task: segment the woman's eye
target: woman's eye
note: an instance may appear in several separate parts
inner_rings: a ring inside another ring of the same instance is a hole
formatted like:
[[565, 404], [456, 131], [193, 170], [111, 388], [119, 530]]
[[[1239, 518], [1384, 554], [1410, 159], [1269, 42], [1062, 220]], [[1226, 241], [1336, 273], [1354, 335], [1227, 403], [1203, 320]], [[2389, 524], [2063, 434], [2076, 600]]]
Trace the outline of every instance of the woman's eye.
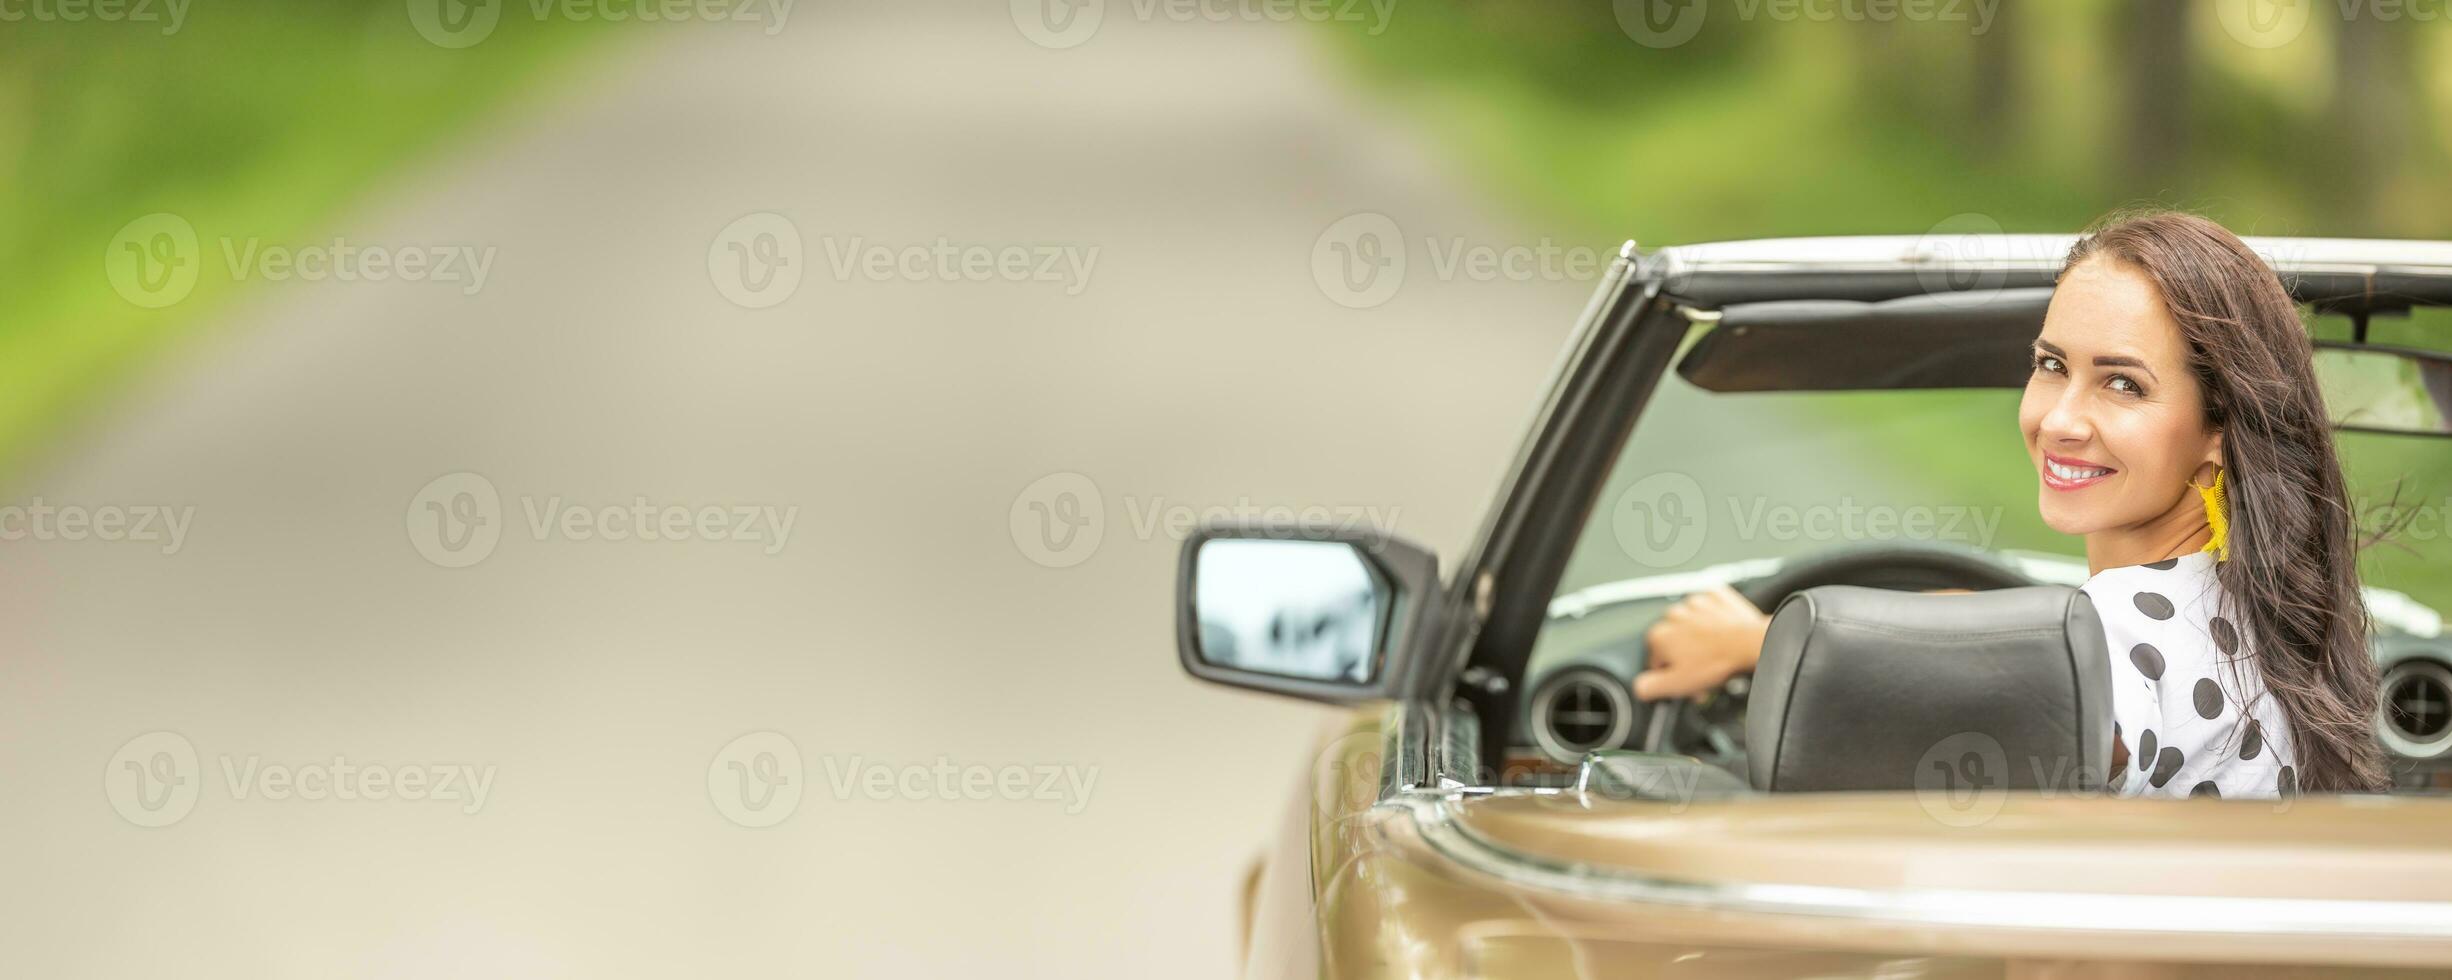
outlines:
[[2037, 354], [2034, 359], [2034, 369], [2054, 373], [2061, 373], [2061, 364], [2057, 358], [2047, 354]]
[[2144, 389], [2125, 375], [2114, 375], [2108, 382], [2115, 390], [2119, 390], [2132, 395], [2144, 395]]

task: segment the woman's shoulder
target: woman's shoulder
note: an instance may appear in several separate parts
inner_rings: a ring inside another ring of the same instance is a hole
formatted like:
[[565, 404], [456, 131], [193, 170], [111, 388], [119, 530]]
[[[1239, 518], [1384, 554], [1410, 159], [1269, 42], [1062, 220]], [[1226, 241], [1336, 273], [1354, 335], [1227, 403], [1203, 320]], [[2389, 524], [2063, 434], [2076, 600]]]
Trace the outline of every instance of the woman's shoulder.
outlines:
[[2081, 588], [2088, 596], [2107, 628], [2166, 635], [2176, 633], [2193, 634], [2209, 641], [2223, 639], [2214, 633], [2227, 624], [2222, 591], [2211, 554], [2197, 553], [2151, 563], [2110, 568], [2091, 576]]
[[2153, 562], [2106, 568], [2089, 576], [2079, 588], [2090, 596], [2100, 612], [2130, 611], [2156, 622], [2172, 621], [2185, 612], [2209, 607], [2220, 590], [2212, 553], [2197, 552]]
[[2212, 555], [2199, 553], [2155, 563], [2106, 569], [2084, 585], [2104, 626], [2110, 659], [2131, 669], [2168, 699], [2206, 709], [2214, 703], [2253, 704], [2263, 692], [2251, 637], [2239, 618], [2242, 611], [2222, 601], [2225, 593], [2214, 572]]
[[[2225, 604], [2211, 554], [2197, 553], [2159, 562], [2105, 569], [2080, 586], [2092, 600], [2105, 630], [2118, 710], [2131, 734], [2142, 742], [2149, 731], [2159, 743], [2154, 773], [2158, 789], [2175, 776], [2187, 776], [2181, 787], [2241, 767], [2277, 768], [2288, 764], [2287, 729], [2278, 704], [2265, 695], [2248, 637]], [[2270, 785], [2274, 776], [2268, 773], [2251, 780]], [[2223, 785], [2224, 792], [2246, 787]]]

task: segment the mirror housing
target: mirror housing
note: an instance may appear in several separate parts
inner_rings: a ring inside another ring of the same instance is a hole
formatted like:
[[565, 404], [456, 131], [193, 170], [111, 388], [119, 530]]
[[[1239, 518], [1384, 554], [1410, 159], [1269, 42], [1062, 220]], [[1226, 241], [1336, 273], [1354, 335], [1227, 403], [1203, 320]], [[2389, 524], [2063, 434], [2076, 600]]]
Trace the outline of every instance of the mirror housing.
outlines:
[[1373, 531], [1319, 530], [1264, 523], [1205, 524], [1187, 537], [1182, 548], [1176, 595], [1179, 658], [1188, 675], [1210, 682], [1328, 703], [1399, 699], [1419, 666], [1425, 640], [1436, 626], [1441, 592], [1435, 555], [1411, 542]]
[[2452, 436], [2452, 354], [2415, 348], [2321, 340], [2314, 342], [2314, 368], [2331, 423], [2339, 430], [2405, 435]]

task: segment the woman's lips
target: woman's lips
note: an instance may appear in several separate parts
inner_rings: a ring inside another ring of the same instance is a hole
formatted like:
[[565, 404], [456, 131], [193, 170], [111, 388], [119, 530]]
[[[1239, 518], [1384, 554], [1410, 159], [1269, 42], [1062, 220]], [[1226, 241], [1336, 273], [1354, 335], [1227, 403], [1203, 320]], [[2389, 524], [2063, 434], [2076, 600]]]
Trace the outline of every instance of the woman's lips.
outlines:
[[2039, 469], [2043, 483], [2046, 487], [2057, 490], [2076, 490], [2097, 484], [2118, 471], [2082, 460], [2045, 453], [2043, 465]]

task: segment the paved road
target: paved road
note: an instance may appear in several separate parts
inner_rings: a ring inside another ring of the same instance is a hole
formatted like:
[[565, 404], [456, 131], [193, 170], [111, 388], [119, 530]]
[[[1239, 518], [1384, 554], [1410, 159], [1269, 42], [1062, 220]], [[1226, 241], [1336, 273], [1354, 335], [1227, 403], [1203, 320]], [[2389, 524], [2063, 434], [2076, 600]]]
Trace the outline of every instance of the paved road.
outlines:
[[[1002, 4], [807, 6], [774, 38], [742, 25], [656, 26], [547, 103], [517, 110], [328, 229], [357, 243], [494, 252], [484, 288], [407, 281], [259, 283], [23, 484], [18, 505], [191, 516], [180, 540], [26, 540], [0, 544], [0, 806], [1, 960], [21, 976], [1222, 976], [1231, 968], [1235, 882], [1284, 796], [1318, 710], [1192, 684], [1174, 665], [1169, 601], [1180, 522], [1209, 508], [1287, 504], [1382, 520], [1452, 556], [1461, 550], [1589, 284], [1442, 276], [1433, 250], [1538, 242], [1339, 76], [1310, 33], [1280, 25], [1145, 20], [1121, 3], [1080, 47], [1055, 51], [1027, 41]], [[1314, 277], [1315, 244], [1351, 212], [1386, 214], [1409, 243], [1402, 285], [1385, 298]], [[1031, 274], [1000, 279], [1016, 247]]]

